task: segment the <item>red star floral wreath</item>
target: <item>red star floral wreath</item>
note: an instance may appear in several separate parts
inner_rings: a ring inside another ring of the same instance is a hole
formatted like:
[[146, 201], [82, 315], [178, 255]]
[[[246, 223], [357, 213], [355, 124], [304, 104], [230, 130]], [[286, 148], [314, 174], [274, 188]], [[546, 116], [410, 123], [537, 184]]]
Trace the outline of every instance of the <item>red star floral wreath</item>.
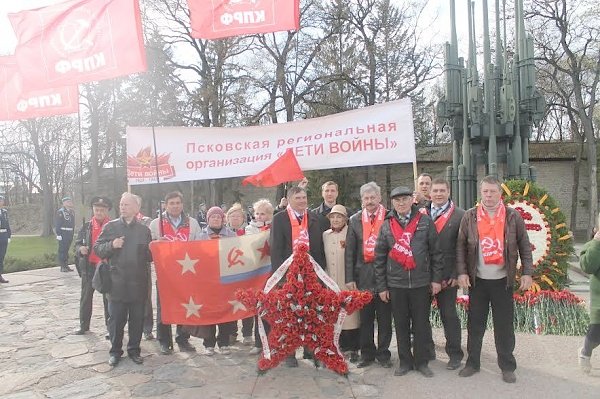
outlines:
[[[372, 293], [364, 291], [342, 291], [337, 285], [309, 255], [307, 246], [302, 244], [280, 267], [267, 282], [263, 291], [242, 290], [237, 292], [237, 298], [249, 309], [256, 310], [259, 320], [258, 326], [264, 349], [258, 363], [258, 369], [263, 372], [276, 366], [289, 356], [294, 354], [298, 347], [305, 346], [313, 351], [315, 359], [320, 361], [328, 368], [342, 375], [348, 374], [348, 366], [339, 348], [338, 342], [344, 317], [362, 308], [372, 300]], [[267, 339], [262, 321], [263, 317], [270, 324], [271, 330]], [[278, 283], [285, 275], [286, 281], [281, 287], [277, 287]]]
[[531, 182], [523, 180], [510, 180], [501, 185], [504, 191], [503, 199], [506, 205], [519, 211], [524, 220], [532, 247], [533, 261], [535, 269], [533, 277], [534, 281], [531, 290], [535, 292], [543, 290], [560, 290], [567, 285], [567, 257], [573, 250], [572, 238], [566, 224], [566, 219], [555, 200], [550, 196], [546, 190]]

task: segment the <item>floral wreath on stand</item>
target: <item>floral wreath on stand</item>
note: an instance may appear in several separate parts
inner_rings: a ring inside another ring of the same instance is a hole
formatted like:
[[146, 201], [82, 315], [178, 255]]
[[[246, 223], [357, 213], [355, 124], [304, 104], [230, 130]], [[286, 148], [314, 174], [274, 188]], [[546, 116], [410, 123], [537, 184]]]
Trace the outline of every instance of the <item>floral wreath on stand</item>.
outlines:
[[[372, 294], [367, 291], [342, 291], [337, 285], [310, 256], [306, 245], [302, 244], [275, 272], [267, 282], [263, 291], [239, 290], [235, 295], [248, 309], [256, 310], [258, 317], [258, 327], [264, 349], [258, 363], [258, 371], [262, 372], [275, 367], [287, 357], [295, 354], [296, 349], [301, 346], [306, 346], [314, 353], [314, 357], [330, 369], [342, 375], [348, 374], [348, 366], [339, 348], [339, 337], [345, 316], [362, 308], [372, 300]], [[267, 338], [262, 319], [268, 320], [271, 330]], [[277, 288], [279, 282], [285, 276], [285, 282]]]
[[567, 284], [568, 257], [573, 251], [573, 240], [566, 224], [566, 219], [555, 200], [550, 196], [546, 190], [532, 182], [523, 180], [508, 180], [501, 185], [504, 191], [503, 200], [506, 205], [518, 211], [523, 217], [532, 248], [534, 269], [532, 291], [537, 292], [544, 290], [550, 290], [557, 291], [563, 289]]

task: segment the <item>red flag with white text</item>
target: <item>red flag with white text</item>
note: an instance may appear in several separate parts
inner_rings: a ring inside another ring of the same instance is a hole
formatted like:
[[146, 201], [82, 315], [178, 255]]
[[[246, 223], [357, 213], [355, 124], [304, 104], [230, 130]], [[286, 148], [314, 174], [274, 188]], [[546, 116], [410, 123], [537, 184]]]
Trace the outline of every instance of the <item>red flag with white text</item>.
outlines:
[[23, 120], [32, 118], [53, 116], [66, 114], [77, 113], [79, 109], [78, 86], [69, 86], [28, 91], [23, 89], [23, 78], [20, 73], [13, 57], [0, 57], [0, 120], [4, 121], [13, 120]]
[[146, 71], [146, 57], [142, 34], [141, 19], [138, 0], [71, 0], [55, 5], [8, 14], [18, 41], [15, 54], [22, 75], [27, 76], [26, 89], [36, 89], [61, 86], [105, 79]]
[[249, 289], [262, 290], [271, 272], [269, 232], [262, 232], [257, 234], [201, 241], [180, 242], [154, 241], [150, 246], [156, 271], [162, 321], [166, 324], [195, 325], [211, 325], [246, 318], [255, 315], [234, 297], [237, 289]]
[[215, 39], [240, 35], [257, 34], [299, 29], [299, 0], [188, 0], [192, 37], [204, 39]]

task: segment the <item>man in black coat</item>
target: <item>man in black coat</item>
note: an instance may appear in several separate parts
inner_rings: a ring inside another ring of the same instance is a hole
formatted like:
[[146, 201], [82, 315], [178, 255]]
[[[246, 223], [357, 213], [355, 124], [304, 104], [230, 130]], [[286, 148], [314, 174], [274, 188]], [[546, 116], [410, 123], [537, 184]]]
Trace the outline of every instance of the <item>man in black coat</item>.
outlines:
[[8, 283], [9, 281], [5, 279], [2, 275], [4, 271], [4, 259], [6, 254], [7, 248], [11, 238], [11, 231], [9, 222], [8, 211], [4, 207], [4, 197], [0, 195], [0, 283]]
[[149, 244], [151, 240], [151, 233], [149, 228], [138, 221], [136, 216], [140, 209], [141, 199], [137, 196], [127, 192], [122, 195], [120, 202], [120, 218], [111, 221], [105, 225], [94, 246], [94, 251], [100, 258], [109, 260], [110, 266], [112, 288], [108, 294], [109, 308], [109, 329], [111, 344], [109, 365], [114, 366], [118, 364], [123, 353], [122, 344], [125, 323], [128, 323], [128, 333], [129, 339], [127, 347], [128, 355], [133, 362], [140, 364], [144, 361], [140, 355], [140, 343], [142, 335], [146, 300], [148, 293], [148, 274], [150, 270], [151, 255], [149, 249]]
[[57, 212], [55, 218], [55, 228], [56, 238], [58, 241], [58, 261], [61, 272], [67, 272], [74, 271], [68, 265], [68, 257], [69, 249], [73, 240], [74, 235], [75, 219], [73, 208], [73, 200], [69, 197], [64, 197], [62, 200], [62, 207]]
[[[323, 246], [322, 233], [319, 223], [318, 216], [307, 209], [308, 205], [306, 192], [304, 188], [295, 186], [289, 189], [287, 195], [288, 205], [286, 209], [278, 213], [273, 217], [272, 226], [270, 231], [271, 253], [271, 259], [273, 271], [277, 270], [292, 254], [295, 247], [300, 244], [307, 244], [309, 247], [309, 252], [316, 262], [325, 269], [326, 265]], [[290, 367], [298, 367], [298, 362], [294, 355], [286, 359], [286, 364]], [[305, 349], [305, 358], [311, 357]]]
[[[457, 207], [449, 197], [450, 193], [449, 183], [444, 178], [437, 178], [432, 181], [431, 190], [431, 203], [426, 208], [422, 208], [434, 221], [438, 235], [440, 249], [443, 255], [444, 265], [442, 276], [442, 290], [435, 296], [443, 325], [446, 341], [445, 349], [449, 359], [446, 369], [455, 370], [460, 367], [464, 354], [461, 348], [461, 327], [456, 308], [457, 285], [456, 256], [457, 237], [461, 221], [465, 211]], [[431, 353], [435, 351], [432, 339], [429, 344]]]

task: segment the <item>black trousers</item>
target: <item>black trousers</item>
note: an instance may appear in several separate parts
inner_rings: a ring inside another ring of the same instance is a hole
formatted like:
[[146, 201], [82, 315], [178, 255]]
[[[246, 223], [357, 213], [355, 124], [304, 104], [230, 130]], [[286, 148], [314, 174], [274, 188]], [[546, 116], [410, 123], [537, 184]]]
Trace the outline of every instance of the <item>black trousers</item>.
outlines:
[[[235, 330], [236, 322], [228, 322], [224, 323], [221, 323], [217, 325], [214, 325], [207, 326], [209, 330], [209, 337], [204, 339], [202, 344], [207, 348], [214, 348], [216, 343], [220, 347], [226, 347], [230, 345], [230, 337]], [[217, 331], [217, 327], [218, 325], [218, 335], [216, 335]]]
[[585, 337], [583, 350], [582, 351], [583, 355], [587, 356], [591, 356], [593, 351], [600, 343], [600, 324], [589, 324], [588, 331]]
[[[429, 319], [431, 303], [429, 286], [415, 288], [390, 288], [389, 292], [396, 334], [400, 367], [417, 368], [428, 364], [429, 359], [428, 344], [431, 339], [431, 327]], [[411, 325], [414, 336], [413, 345], [413, 349], [411, 352], [411, 341], [410, 339]]]
[[342, 331], [339, 338], [339, 342], [340, 350], [344, 352], [347, 351], [358, 351], [360, 348], [360, 330], [358, 327], [357, 329], [343, 330]]
[[[449, 287], [439, 292], [436, 296], [437, 302], [444, 330], [445, 338], [446, 339], [445, 350], [450, 360], [462, 361], [464, 353], [461, 347], [461, 327], [460, 320], [457, 313], [456, 307], [457, 287]], [[432, 339], [430, 346], [430, 352], [435, 350]]]
[[[80, 262], [81, 274], [81, 285], [80, 308], [79, 316], [80, 320], [80, 329], [87, 332], [90, 328], [90, 324], [93, 306], [93, 296], [95, 291], [92, 286], [92, 281], [95, 271], [95, 265], [88, 262], [84, 262]], [[108, 301], [105, 294], [98, 294], [102, 295], [104, 310], [105, 325], [108, 329], [109, 314], [108, 307]]]
[[479, 371], [482, 342], [486, 327], [489, 311], [491, 303], [495, 343], [498, 359], [498, 365], [502, 371], [514, 371], [516, 367], [516, 360], [513, 354], [515, 343], [515, 338], [513, 322], [514, 318], [514, 312], [513, 291], [512, 287], [507, 287], [507, 279], [487, 280], [477, 278], [474, 285], [469, 289], [468, 334], [467, 350], [468, 354], [467, 365]]
[[145, 301], [131, 302], [109, 301], [108, 305], [109, 309], [109, 330], [111, 345], [110, 354], [119, 357], [123, 354], [122, 345], [125, 324], [128, 324], [128, 336], [127, 353], [130, 355], [140, 355], [140, 343], [142, 335]]
[[8, 239], [6, 238], [0, 238], [0, 275], [4, 273], [4, 259], [7, 251], [8, 243]]
[[[157, 327], [157, 338], [161, 344], [162, 343], [169, 345], [171, 348], [173, 345], [172, 329], [170, 324], [162, 324], [161, 314], [160, 295], [159, 297], [158, 285], [156, 285], [156, 289], [157, 293], [156, 297], [157, 301], [157, 315], [156, 319]], [[184, 342], [189, 340], [190, 334], [184, 331], [182, 325], [177, 325], [176, 329], [176, 333], [175, 342], [179, 343]]]
[[[378, 294], [373, 294], [373, 300], [360, 311], [360, 346], [362, 359], [367, 361], [374, 360], [384, 361], [390, 359], [391, 355], [389, 348], [392, 336], [392, 314], [390, 302], [386, 303], [381, 300]], [[374, 323], [377, 319], [378, 333], [378, 342], [376, 347], [374, 341]]]
[[69, 250], [73, 239], [73, 232], [68, 232], [61, 231], [62, 240], [58, 241], [58, 261], [59, 265], [64, 266], [68, 265], [69, 254]]

